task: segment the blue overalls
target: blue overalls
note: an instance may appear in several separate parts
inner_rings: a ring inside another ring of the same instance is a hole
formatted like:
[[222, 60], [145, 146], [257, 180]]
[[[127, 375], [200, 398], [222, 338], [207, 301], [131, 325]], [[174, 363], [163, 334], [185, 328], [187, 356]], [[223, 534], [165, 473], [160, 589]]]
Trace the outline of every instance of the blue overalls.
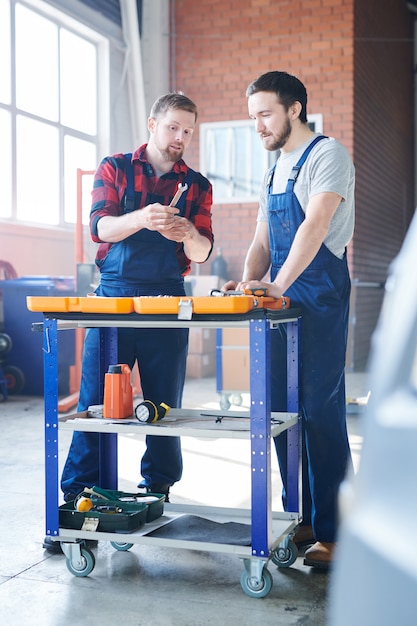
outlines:
[[[183, 279], [176, 254], [176, 242], [170, 241], [158, 233], [143, 229], [123, 241], [113, 245], [100, 269], [100, 283], [96, 291], [98, 296], [121, 297], [167, 295], [180, 296], [185, 295]], [[188, 329], [146, 329], [118, 328], [118, 362], [127, 364], [132, 368], [137, 359], [143, 396], [157, 404], [164, 402], [172, 407], [180, 407], [185, 379], [188, 344]], [[68, 456], [62, 473], [61, 486], [65, 500], [71, 494], [78, 494], [85, 487], [99, 484], [98, 458], [99, 454], [99, 439], [96, 433], [74, 432]], [[182, 473], [182, 459], [180, 437], [146, 436], [147, 448], [141, 460], [141, 474], [146, 485], [171, 485], [180, 480]], [[78, 411], [85, 411], [90, 405], [99, 404], [99, 328], [88, 329], [85, 337]], [[125, 211], [135, 210], [137, 203], [132, 185], [133, 171], [130, 167], [130, 159], [126, 158], [127, 178], [128, 186], [125, 203]], [[177, 205], [182, 214], [185, 204], [185, 192]], [[190, 186], [194, 171], [190, 169], [184, 181]], [[146, 203], [160, 201], [148, 197]]]
[[[303, 523], [312, 525], [316, 540], [323, 542], [335, 542], [337, 526], [337, 500], [339, 486], [351, 461], [346, 422], [345, 376], [344, 372], [349, 310], [350, 282], [346, 254], [341, 260], [332, 254], [323, 243], [313, 261], [285, 293], [291, 298], [291, 307], [299, 307], [302, 311], [301, 330], [301, 368], [300, 399], [303, 441]], [[292, 171], [284, 193], [272, 194], [273, 168], [268, 184], [268, 208], [271, 263], [271, 281], [273, 281], [286, 259], [298, 228], [306, 217], [294, 192], [294, 185], [301, 167], [316, 143], [326, 138], [319, 135], [307, 148]], [[286, 411], [286, 332], [283, 324], [272, 335], [271, 407], [275, 411]], [[286, 432], [274, 439], [283, 482], [283, 503], [286, 508]]]

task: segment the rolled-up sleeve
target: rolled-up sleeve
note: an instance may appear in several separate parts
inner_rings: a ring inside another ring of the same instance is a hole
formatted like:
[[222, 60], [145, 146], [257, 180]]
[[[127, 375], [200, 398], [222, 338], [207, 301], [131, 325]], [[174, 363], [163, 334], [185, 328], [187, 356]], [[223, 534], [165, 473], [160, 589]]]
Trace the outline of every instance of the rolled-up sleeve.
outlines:
[[98, 233], [97, 225], [101, 217], [108, 216], [118, 216], [122, 213], [120, 193], [121, 185], [125, 176], [124, 172], [118, 168], [116, 159], [112, 157], [105, 157], [101, 162], [95, 174], [92, 195], [92, 203], [90, 215], [90, 230], [93, 241], [101, 243]]

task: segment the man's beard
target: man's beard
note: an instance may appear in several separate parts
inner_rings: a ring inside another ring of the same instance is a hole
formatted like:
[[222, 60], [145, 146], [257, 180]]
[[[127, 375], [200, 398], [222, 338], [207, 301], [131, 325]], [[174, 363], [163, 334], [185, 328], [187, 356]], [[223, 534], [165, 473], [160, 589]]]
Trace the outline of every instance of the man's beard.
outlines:
[[279, 135], [272, 144], [264, 144], [265, 148], [269, 151], [276, 151], [282, 148], [286, 143], [291, 133], [292, 129], [291, 123], [288, 118], [284, 127]]
[[163, 158], [166, 162], [171, 162], [175, 163], [181, 159], [184, 153], [184, 148], [179, 151], [172, 151], [169, 146], [168, 148], [164, 149], [160, 149], [160, 153]]

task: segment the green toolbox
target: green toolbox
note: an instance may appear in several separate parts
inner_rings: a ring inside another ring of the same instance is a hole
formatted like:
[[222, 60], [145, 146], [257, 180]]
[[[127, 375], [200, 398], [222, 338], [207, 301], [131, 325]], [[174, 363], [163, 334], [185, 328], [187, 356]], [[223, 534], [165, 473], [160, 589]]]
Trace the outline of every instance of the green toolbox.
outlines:
[[67, 502], [59, 507], [59, 527], [102, 532], [117, 532], [126, 533], [133, 532], [141, 528], [145, 523], [153, 521], [163, 514], [165, 498], [165, 494], [139, 493], [130, 493], [114, 490], [107, 490], [97, 487], [93, 487], [84, 490], [75, 500]]

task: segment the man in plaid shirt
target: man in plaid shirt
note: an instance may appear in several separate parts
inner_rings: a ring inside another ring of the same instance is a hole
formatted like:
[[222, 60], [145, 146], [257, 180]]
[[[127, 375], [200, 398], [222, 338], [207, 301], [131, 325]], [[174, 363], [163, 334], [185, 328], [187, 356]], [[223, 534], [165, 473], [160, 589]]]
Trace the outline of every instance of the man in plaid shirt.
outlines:
[[[197, 106], [183, 94], [171, 93], [161, 97], [154, 103], [148, 120], [149, 140], [131, 155], [118, 154], [104, 158], [95, 175], [90, 218], [91, 238], [99, 244], [96, 260], [100, 273], [100, 282], [96, 290], [98, 296], [123, 297], [166, 295], [184, 296], [184, 277], [190, 270], [191, 261], [201, 263], [209, 258], [213, 244], [211, 219], [212, 187], [207, 179], [187, 166], [182, 157], [192, 138], [197, 118]], [[158, 405], [161, 401], [172, 407], [180, 407], [185, 379], [189, 329], [143, 329], [119, 328], [118, 333], [118, 362], [128, 364], [131, 368], [138, 362], [143, 396]], [[142, 486], [149, 491], [168, 494], [171, 485], [180, 480], [182, 473], [180, 438], [147, 436], [147, 447], [141, 462]], [[63, 472], [61, 486], [65, 500], [69, 501], [86, 487], [99, 484], [98, 434], [75, 431]], [[99, 328], [86, 331], [78, 412], [99, 403], [99, 379], [98, 372]], [[179, 184], [188, 186], [175, 206], [170, 206]], [[47, 549], [60, 546], [47, 537], [44, 544]]]

